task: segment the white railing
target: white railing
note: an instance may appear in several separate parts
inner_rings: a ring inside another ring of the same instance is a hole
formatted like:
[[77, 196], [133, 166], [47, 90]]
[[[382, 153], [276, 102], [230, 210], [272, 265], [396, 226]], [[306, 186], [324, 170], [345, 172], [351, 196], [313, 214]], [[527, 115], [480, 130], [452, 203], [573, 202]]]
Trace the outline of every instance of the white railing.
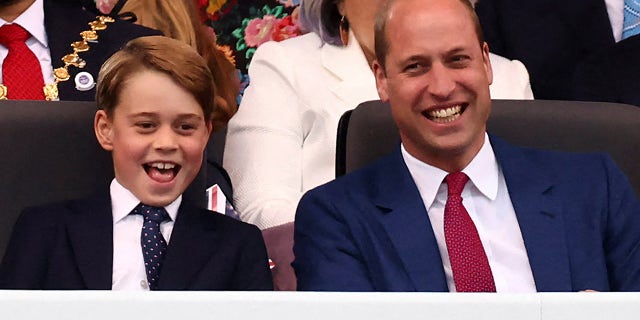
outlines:
[[10, 320], [33, 319], [103, 319], [107, 320], [144, 319], [162, 320], [203, 319], [228, 320], [234, 319], [323, 320], [347, 319], [351, 320], [398, 319], [402, 320], [419, 319], [436, 319], [457, 320], [461, 319], [556, 320], [574, 319], [589, 320], [640, 319], [640, 293], [550, 293], [513, 295], [509, 294], [393, 293], [342, 293], [298, 292], [122, 292], [100, 291], [0, 291], [0, 318]]

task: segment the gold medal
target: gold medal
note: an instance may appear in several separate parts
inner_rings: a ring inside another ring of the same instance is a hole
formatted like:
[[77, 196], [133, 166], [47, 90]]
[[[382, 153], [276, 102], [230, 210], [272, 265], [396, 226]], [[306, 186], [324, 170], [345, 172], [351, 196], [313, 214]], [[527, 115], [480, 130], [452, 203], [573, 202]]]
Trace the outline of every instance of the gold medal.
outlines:
[[104, 23], [110, 23], [115, 22], [115, 19], [109, 16], [98, 16], [97, 19]]
[[86, 41], [75, 41], [71, 46], [73, 47], [75, 52], [83, 52], [88, 51], [90, 47]]
[[84, 41], [90, 42], [94, 42], [97, 41], [98, 37], [97, 33], [93, 30], [88, 30], [80, 33], [80, 34]]
[[86, 62], [82, 59], [75, 53], [71, 53], [73, 54], [68, 54], [63, 57], [62, 60], [65, 64], [65, 66], [71, 65], [75, 66], [79, 68], [84, 68], [86, 64]]
[[43, 88], [45, 97], [47, 101], [54, 101], [58, 100], [58, 90], [57, 83], [53, 83], [51, 84], [46, 84]]
[[6, 100], [7, 98], [7, 87], [1, 84], [0, 85], [0, 100]]
[[54, 70], [54, 75], [57, 81], [67, 81], [70, 77], [70, 76], [66, 68], [65, 67], [61, 67]]
[[106, 29], [106, 25], [103, 21], [97, 20], [89, 23], [90, 28], [95, 31], [100, 31]]
[[62, 60], [65, 64], [66, 65], [76, 64], [79, 58], [77, 54], [75, 53], [70, 53], [72, 54], [68, 54], [63, 57]]

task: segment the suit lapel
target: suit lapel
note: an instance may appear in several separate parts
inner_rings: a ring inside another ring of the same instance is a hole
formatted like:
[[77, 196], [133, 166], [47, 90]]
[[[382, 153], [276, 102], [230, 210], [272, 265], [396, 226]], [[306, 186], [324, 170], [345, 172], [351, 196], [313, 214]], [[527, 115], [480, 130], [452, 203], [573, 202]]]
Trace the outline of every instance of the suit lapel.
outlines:
[[218, 250], [217, 246], [219, 234], [215, 231], [216, 225], [212, 225], [210, 219], [204, 219], [206, 214], [216, 214], [214, 213], [205, 213], [201, 210], [187, 205], [183, 202], [179, 210], [169, 243], [166, 255], [163, 262], [161, 278], [158, 284], [158, 289], [169, 290], [185, 290], [190, 288], [191, 281], [207, 264], [214, 252]]
[[399, 147], [395, 152], [383, 160], [382, 165], [385, 169], [380, 171], [372, 184], [380, 187], [373, 200], [376, 205], [382, 209], [381, 223], [385, 229], [404, 265], [405, 269], [417, 291], [448, 291], [439, 251], [429, 218], [420, 195], [410, 174], [405, 165]]
[[514, 207], [535, 281], [537, 291], [571, 291], [571, 279], [567, 245], [565, 241], [565, 233], [562, 215], [562, 201], [553, 193], [557, 178], [549, 175], [548, 171], [531, 161], [522, 149], [511, 146], [498, 138], [491, 136], [491, 143], [499, 163], [503, 171], [511, 201]]
[[96, 196], [78, 202], [74, 215], [67, 221], [69, 241], [72, 247], [78, 268], [84, 280], [87, 289], [97, 289], [110, 290], [112, 286], [113, 254], [113, 222], [110, 199], [108, 196]]
[[335, 76], [336, 81], [328, 84], [329, 90], [335, 94], [338, 99], [345, 103], [339, 106], [341, 111], [355, 108], [361, 102], [378, 99], [374, 76], [359, 45], [351, 32], [348, 45], [344, 47], [324, 44], [321, 50], [321, 60], [324, 67], [329, 73]]

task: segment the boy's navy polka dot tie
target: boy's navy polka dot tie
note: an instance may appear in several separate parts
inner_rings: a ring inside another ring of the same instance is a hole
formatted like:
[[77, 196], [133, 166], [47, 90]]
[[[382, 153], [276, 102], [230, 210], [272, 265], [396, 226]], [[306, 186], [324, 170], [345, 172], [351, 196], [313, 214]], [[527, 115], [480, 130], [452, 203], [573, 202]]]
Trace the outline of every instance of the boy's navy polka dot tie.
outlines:
[[164, 208], [148, 206], [140, 203], [131, 213], [143, 215], [144, 221], [141, 233], [141, 243], [148, 283], [151, 290], [155, 290], [160, 276], [163, 256], [167, 248], [167, 244], [160, 231], [160, 224], [171, 219]]
[[445, 179], [448, 189], [447, 201], [445, 205], [444, 222], [445, 239], [457, 292], [496, 292], [495, 284], [485, 251], [476, 228], [462, 202], [462, 190], [469, 179], [467, 175], [461, 172], [455, 172], [447, 175]]

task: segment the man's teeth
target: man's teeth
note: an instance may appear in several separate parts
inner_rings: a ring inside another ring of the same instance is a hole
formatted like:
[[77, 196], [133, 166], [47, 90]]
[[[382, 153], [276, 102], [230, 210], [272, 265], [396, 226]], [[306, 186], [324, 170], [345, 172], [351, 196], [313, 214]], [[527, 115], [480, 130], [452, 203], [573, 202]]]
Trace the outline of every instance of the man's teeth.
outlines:
[[165, 163], [158, 162], [154, 163], [151, 163], [150, 166], [158, 169], [163, 170], [173, 169], [175, 166], [174, 164], [170, 163]]
[[458, 106], [448, 107], [450, 108], [436, 110], [429, 113], [430, 116], [435, 119], [442, 119], [454, 116], [455, 115], [459, 114], [462, 108], [460, 105], [456, 105]]
[[423, 113], [423, 115], [432, 121], [439, 123], [448, 123], [453, 121], [457, 119], [461, 115], [463, 108], [460, 104], [452, 107], [442, 109], [434, 110], [427, 112]]

